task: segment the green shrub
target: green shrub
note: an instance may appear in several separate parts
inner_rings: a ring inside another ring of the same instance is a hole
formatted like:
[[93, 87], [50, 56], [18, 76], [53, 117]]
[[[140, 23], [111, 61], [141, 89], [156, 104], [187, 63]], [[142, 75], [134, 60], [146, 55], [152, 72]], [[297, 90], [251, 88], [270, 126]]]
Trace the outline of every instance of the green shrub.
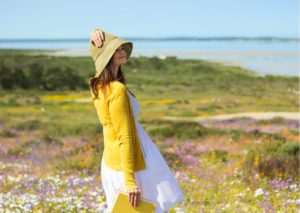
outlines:
[[12, 97], [8, 99], [8, 105], [11, 106], [20, 106], [20, 102], [19, 104], [18, 99], [15, 98], [17, 97]]
[[73, 123], [67, 121], [65, 122], [58, 123], [55, 121], [47, 123], [47, 124], [45, 128], [47, 129], [47, 133], [52, 136], [58, 137], [71, 136], [76, 136], [80, 135], [80, 136], [84, 135], [91, 136], [91, 137], [99, 135], [102, 131], [102, 126], [97, 123], [84, 123], [76, 122], [78, 123], [73, 122]]
[[32, 120], [28, 120], [24, 122], [20, 123], [15, 126], [16, 129], [21, 130], [34, 130], [41, 129], [39, 128], [43, 125], [42, 124], [39, 120], [34, 119]]
[[200, 124], [195, 122], [164, 122], [163, 126], [159, 125], [153, 129], [149, 131], [152, 134], [158, 137], [164, 138], [168, 137], [172, 137], [174, 136], [180, 138], [197, 138], [202, 136], [207, 135], [208, 131], [209, 130]]
[[6, 129], [2, 129], [0, 133], [0, 136], [3, 137], [14, 137], [15, 135], [16, 134], [11, 131], [12, 130]]
[[63, 142], [57, 137], [55, 137], [49, 136], [46, 132], [42, 137], [42, 141], [47, 144], [49, 145], [51, 145], [49, 144], [58, 146], [62, 147], [63, 146]]
[[15, 82], [14, 84], [13, 70], [9, 67], [5, 65], [2, 63], [1, 62], [0, 69], [0, 83], [2, 88], [5, 89], [13, 89]]
[[227, 151], [223, 150], [213, 150], [213, 153], [216, 157], [217, 158], [221, 160], [223, 162], [227, 162], [228, 158], [228, 154], [229, 154]]
[[12, 74], [12, 78], [13, 76], [15, 86], [16, 86], [23, 89], [28, 89], [30, 85], [30, 83], [23, 70], [24, 69], [19, 68], [15, 68], [13, 73]]
[[282, 140], [269, 140], [261, 143], [255, 146], [251, 149], [247, 153], [243, 162], [243, 170], [246, 176], [258, 174], [271, 178], [280, 177], [285, 178], [294, 177], [299, 178], [299, 144], [295, 142], [288, 141]]
[[21, 146], [17, 146], [19, 147], [15, 147], [8, 150], [6, 154], [7, 156], [11, 156], [22, 157], [26, 155], [25, 149], [24, 151]]

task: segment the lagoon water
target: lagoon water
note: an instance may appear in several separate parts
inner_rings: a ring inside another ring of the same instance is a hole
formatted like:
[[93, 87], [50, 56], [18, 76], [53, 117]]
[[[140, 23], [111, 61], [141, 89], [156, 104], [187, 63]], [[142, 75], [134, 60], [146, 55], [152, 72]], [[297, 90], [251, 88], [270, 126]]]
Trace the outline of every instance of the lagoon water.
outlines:
[[[147, 57], [157, 56], [161, 58], [168, 56], [175, 56], [179, 58], [200, 59], [204, 59], [221, 62], [227, 64], [242, 66], [255, 71], [263, 75], [269, 74], [295, 76], [299, 76], [299, 65], [300, 61], [299, 52], [299, 40], [295, 39], [290, 40], [262, 39], [209, 39], [197, 40], [193, 39], [179, 40], [162, 40], [156, 39], [152, 40], [134, 39], [130, 39], [134, 44], [133, 57], [142, 56], [149, 56]], [[72, 39], [50, 40], [42, 40], [32, 39], [30, 40], [0, 40], [0, 49], [37, 49], [58, 50], [52, 55], [66, 55], [71, 56], [88, 55], [88, 39]]]

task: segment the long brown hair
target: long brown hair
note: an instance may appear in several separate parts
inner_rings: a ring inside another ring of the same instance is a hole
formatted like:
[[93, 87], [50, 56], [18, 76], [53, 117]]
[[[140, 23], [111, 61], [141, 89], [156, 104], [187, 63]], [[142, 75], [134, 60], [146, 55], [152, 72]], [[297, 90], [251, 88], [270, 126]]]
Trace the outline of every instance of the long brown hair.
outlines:
[[120, 66], [116, 78], [113, 74], [112, 57], [106, 66], [105, 66], [104, 70], [100, 73], [99, 77], [91, 77], [89, 80], [90, 87], [93, 94], [92, 100], [93, 98], [93, 100], [97, 99], [99, 94], [98, 95], [99, 87], [101, 88], [103, 94], [106, 95], [107, 87], [108, 84], [113, 81], [117, 81], [116, 80], [126, 85], [126, 82], [124, 74]]

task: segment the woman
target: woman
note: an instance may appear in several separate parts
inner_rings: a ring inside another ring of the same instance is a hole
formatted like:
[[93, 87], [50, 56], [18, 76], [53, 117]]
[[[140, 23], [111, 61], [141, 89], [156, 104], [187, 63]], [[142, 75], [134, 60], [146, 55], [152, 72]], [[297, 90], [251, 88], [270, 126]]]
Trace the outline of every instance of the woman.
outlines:
[[96, 73], [94, 77], [90, 79], [91, 94], [94, 102], [99, 120], [103, 126], [104, 144], [104, 150], [101, 165], [101, 175], [102, 183], [106, 197], [108, 208], [111, 210], [119, 191], [126, 191], [129, 195], [129, 202], [134, 207], [138, 207], [141, 197], [152, 201], [156, 203], [156, 212], [162, 212], [166, 211], [177, 203], [185, 198], [176, 180], [163, 157], [156, 146], [149, 137], [140, 124], [137, 118], [139, 111], [139, 105], [134, 95], [126, 87], [125, 78], [121, 68], [122, 64], [126, 64], [131, 54], [133, 45], [132, 42], [127, 41], [110, 34], [100, 29], [94, 29], [90, 35], [90, 53], [95, 63]]

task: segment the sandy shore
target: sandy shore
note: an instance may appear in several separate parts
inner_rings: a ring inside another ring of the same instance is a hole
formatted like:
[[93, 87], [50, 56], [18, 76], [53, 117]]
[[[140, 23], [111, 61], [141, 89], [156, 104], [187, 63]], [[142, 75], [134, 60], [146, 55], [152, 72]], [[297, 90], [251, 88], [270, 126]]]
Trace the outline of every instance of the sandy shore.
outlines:
[[[138, 57], [142, 56], [151, 57], [155, 56], [163, 59], [169, 56], [175, 56], [181, 59], [203, 59], [221, 63], [225, 65], [237, 66], [244, 67], [248, 69], [258, 73], [262, 75], [268, 74], [283, 75], [298, 76], [299, 64], [299, 53], [296, 51], [194, 51], [190, 50], [186, 51], [171, 50], [145, 50], [140, 49], [132, 51], [132, 57]], [[89, 56], [88, 49], [77, 49], [75, 50], [61, 50], [50, 52], [45, 53], [46, 55], [76, 57], [77, 56]]]
[[[201, 58], [220, 57], [220, 59], [231, 57], [235, 58], [238, 56], [242, 58], [243, 57], [298, 57], [299, 53], [296, 51], [196, 51], [188, 50], [190, 51], [179, 50], [181, 51], [176, 50], [172, 51], [162, 50], [157, 51], [145, 50], [133, 50], [132, 55], [133, 57], [146, 56], [151, 57], [155, 56], [163, 58], [170, 56], [175, 56], [179, 58], [189, 58], [189, 59], [193, 58], [197, 59]], [[60, 56], [68, 56], [72, 57], [81, 56], [89, 56], [88, 49], [78, 49], [74, 50], [59, 50], [47, 53], [47, 55]]]
[[248, 117], [260, 120], [271, 119], [276, 117], [280, 117], [286, 119], [299, 120], [300, 122], [300, 113], [298, 112], [250, 112], [246, 112], [244, 113], [226, 114], [222, 115], [206, 116], [192, 117], [194, 118], [186, 117], [164, 117], [165, 120], [173, 120], [180, 121], [178, 120], [185, 121], [194, 121], [199, 122], [197, 121], [214, 120], [225, 120], [235, 118]]

